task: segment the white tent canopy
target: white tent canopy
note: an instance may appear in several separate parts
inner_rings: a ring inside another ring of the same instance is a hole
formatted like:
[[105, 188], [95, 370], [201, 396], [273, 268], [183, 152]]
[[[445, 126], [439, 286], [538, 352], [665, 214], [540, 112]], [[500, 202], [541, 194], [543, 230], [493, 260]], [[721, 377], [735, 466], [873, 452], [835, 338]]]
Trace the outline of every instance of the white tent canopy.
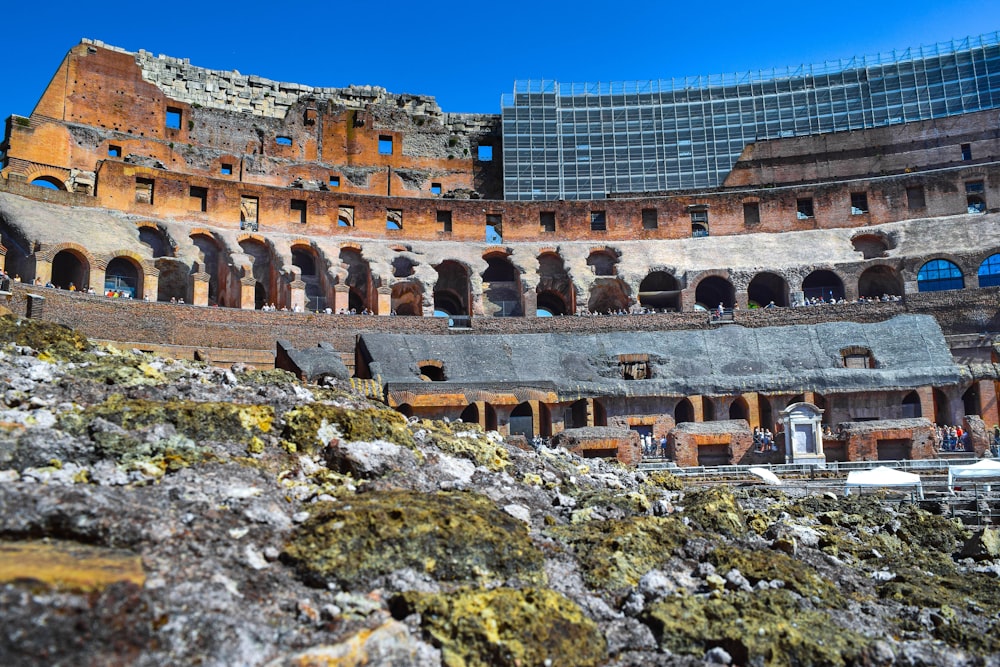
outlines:
[[948, 490], [953, 492], [955, 480], [982, 480], [991, 479], [1000, 480], [1000, 462], [992, 459], [984, 459], [970, 465], [956, 466], [949, 466], [948, 479]]
[[923, 500], [923, 492], [921, 479], [918, 475], [887, 467], [878, 467], [868, 470], [858, 470], [849, 472], [845, 485], [845, 495], [849, 495], [852, 488], [913, 487], [917, 492], [919, 498]]
[[782, 481], [771, 471], [767, 469], [759, 467], [750, 467], [748, 472], [760, 478], [770, 485], [782, 485]]

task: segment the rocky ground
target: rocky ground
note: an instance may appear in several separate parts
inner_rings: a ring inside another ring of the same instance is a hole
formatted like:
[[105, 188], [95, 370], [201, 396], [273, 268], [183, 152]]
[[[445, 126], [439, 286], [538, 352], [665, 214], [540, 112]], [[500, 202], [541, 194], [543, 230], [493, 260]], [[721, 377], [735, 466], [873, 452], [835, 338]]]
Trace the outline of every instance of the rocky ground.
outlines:
[[613, 666], [728, 664], [753, 665], [1000, 665], [1000, 566], [995, 533], [974, 536], [956, 522], [905, 505], [885, 504], [873, 496], [789, 495], [767, 486], [690, 488], [668, 474], [645, 474], [559, 450], [521, 451], [469, 424], [409, 420], [335, 384], [303, 386], [286, 373], [216, 368], [97, 347], [63, 328], [3, 316], [0, 332], [0, 665], [490, 665]]

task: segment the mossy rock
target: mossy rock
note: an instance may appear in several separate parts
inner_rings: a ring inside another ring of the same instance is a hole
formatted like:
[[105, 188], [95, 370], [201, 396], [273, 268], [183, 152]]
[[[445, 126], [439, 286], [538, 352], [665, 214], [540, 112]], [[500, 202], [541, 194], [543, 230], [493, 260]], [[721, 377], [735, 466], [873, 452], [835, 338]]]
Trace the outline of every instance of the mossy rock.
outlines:
[[488, 438], [480, 425], [471, 423], [457, 422], [446, 423], [441, 421], [423, 420], [419, 424], [419, 428], [426, 430], [430, 437], [429, 441], [439, 449], [450, 455], [470, 460], [491, 470], [498, 471], [509, 465], [509, 453], [503, 445]]
[[857, 663], [868, 643], [867, 639], [858, 633], [835, 626], [831, 617], [822, 611], [804, 610], [798, 605], [796, 596], [789, 591], [770, 589], [751, 593], [703, 596], [686, 595], [666, 597], [651, 605], [643, 618], [653, 629], [663, 648], [675, 653], [700, 656], [713, 647], [723, 647], [733, 658], [734, 664], [777, 665], [852, 665]]
[[404, 568], [412, 568], [442, 581], [477, 583], [515, 578], [530, 583], [544, 583], [543, 556], [531, 541], [523, 523], [497, 508], [489, 498], [469, 492], [451, 492], [425, 493], [397, 490], [365, 493], [351, 498], [349, 502], [317, 504], [311, 517], [299, 527], [284, 553], [307, 582], [321, 586], [332, 579], [346, 586], [366, 586], [370, 579]]
[[329, 404], [313, 403], [290, 410], [284, 414], [285, 427], [283, 433], [284, 440], [292, 445], [295, 450], [302, 452], [313, 452], [325, 446], [336, 437], [347, 441], [364, 441], [383, 440], [413, 449], [415, 445], [407, 420], [402, 414], [392, 410], [372, 407], [351, 409]]
[[0, 343], [14, 343], [21, 346], [28, 346], [39, 352], [43, 352], [51, 357], [72, 360], [78, 358], [81, 353], [92, 349], [92, 345], [86, 337], [71, 329], [61, 325], [34, 319], [20, 319], [13, 316], [2, 316], [0, 320]]
[[666, 490], [681, 490], [683, 487], [683, 481], [677, 476], [668, 471], [662, 470], [651, 471], [646, 473], [646, 484], [653, 487]]
[[533, 588], [523, 589], [498, 588], [486, 591], [465, 589], [443, 594], [403, 593], [390, 602], [394, 615], [401, 619], [413, 613], [419, 613], [423, 630], [441, 650], [444, 665], [448, 667], [516, 667], [547, 664], [588, 667], [600, 664], [605, 659], [606, 643], [596, 624], [586, 616], [576, 604], [553, 590]]
[[177, 400], [163, 402], [143, 399], [127, 399], [119, 394], [114, 394], [101, 404], [90, 406], [77, 413], [67, 413], [60, 417], [60, 427], [73, 434], [82, 435], [96, 418], [101, 418], [130, 431], [159, 424], [171, 423], [178, 433], [196, 442], [211, 441], [230, 441], [249, 444], [253, 437], [270, 432], [274, 421], [274, 411], [270, 406], [240, 404], [220, 402], [200, 402]]
[[786, 588], [804, 597], [818, 597], [826, 606], [837, 607], [842, 603], [837, 587], [819, 575], [810, 567], [786, 554], [768, 549], [754, 550], [726, 544], [721, 544], [708, 554], [707, 559], [714, 565], [717, 572], [724, 574], [735, 568], [753, 585], [760, 581], [770, 582], [776, 580], [782, 580]]
[[747, 531], [746, 521], [742, 509], [728, 486], [720, 485], [686, 492], [681, 502], [684, 508], [684, 513], [690, 520], [694, 526], [710, 533], [717, 533], [737, 537], [744, 535]]
[[594, 589], [615, 594], [637, 585], [640, 578], [648, 572], [664, 565], [692, 533], [678, 517], [639, 516], [621, 520], [594, 521], [566, 526], [555, 526], [546, 530], [549, 535], [569, 545], [580, 563], [585, 581]]
[[299, 381], [293, 373], [282, 369], [255, 369], [252, 368], [241, 371], [236, 374], [238, 380], [241, 384], [258, 386], [285, 386], [291, 384], [297, 384]]

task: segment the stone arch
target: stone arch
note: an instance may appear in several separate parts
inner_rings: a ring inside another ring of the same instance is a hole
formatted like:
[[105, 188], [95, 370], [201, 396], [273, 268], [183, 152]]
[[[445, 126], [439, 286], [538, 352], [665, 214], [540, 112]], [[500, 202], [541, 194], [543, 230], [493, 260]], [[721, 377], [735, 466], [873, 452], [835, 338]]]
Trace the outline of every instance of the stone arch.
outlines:
[[611, 313], [629, 310], [630, 303], [629, 288], [623, 280], [616, 278], [598, 278], [591, 287], [588, 302], [588, 310], [593, 313]]
[[922, 417], [922, 408], [920, 398], [916, 391], [910, 391], [903, 397], [901, 402], [903, 418], [917, 418]]
[[855, 234], [850, 240], [855, 251], [861, 253], [863, 258], [867, 260], [886, 256], [889, 249], [893, 249], [895, 245], [889, 236], [883, 232], [877, 231], [866, 231]]
[[590, 266], [595, 276], [613, 276], [617, 275], [617, 264], [619, 260], [619, 253], [611, 248], [602, 247], [592, 249], [586, 261], [587, 265]]
[[[195, 268], [197, 272], [205, 273], [208, 277], [208, 289], [206, 299], [207, 304], [223, 306], [239, 305], [230, 301], [224, 290], [220, 290], [220, 285], [224, 286], [226, 282], [226, 261], [219, 261], [223, 251], [223, 246], [210, 231], [197, 229], [191, 232], [190, 239], [198, 250], [199, 258], [198, 264]], [[162, 293], [159, 298], [164, 301]]]
[[693, 404], [689, 398], [682, 398], [676, 405], [674, 409], [674, 420], [676, 424], [695, 421], [695, 413]]
[[348, 307], [360, 313], [366, 309], [373, 313], [377, 313], [377, 295], [369, 261], [363, 257], [360, 246], [353, 244], [342, 244], [340, 250], [340, 261], [343, 272], [339, 278], [340, 282], [349, 288], [348, 299]]
[[175, 245], [172, 240], [164, 229], [152, 222], [139, 222], [137, 225], [139, 236], [139, 241], [148, 247], [153, 258], [168, 257], [175, 257]]
[[392, 311], [399, 316], [423, 316], [423, 285], [417, 280], [395, 282], [392, 286], [390, 300]]
[[[252, 259], [251, 265], [252, 277], [255, 281], [254, 298], [255, 309], [259, 309], [268, 303], [272, 303], [279, 306], [288, 305], [283, 302], [279, 288], [278, 273], [272, 247], [259, 234], [242, 234], [239, 238], [239, 244], [244, 254]], [[261, 303], [262, 294], [265, 301]]]
[[695, 289], [695, 300], [697, 305], [707, 310], [712, 310], [722, 303], [725, 308], [732, 308], [735, 303], [735, 288], [728, 278], [718, 275], [707, 275], [700, 279]]
[[142, 298], [144, 294], [144, 274], [142, 265], [136, 258], [126, 254], [118, 254], [108, 262], [105, 272], [103, 291], [105, 294], [110, 290], [126, 293], [133, 298]]
[[488, 316], [524, 316], [520, 273], [514, 266], [508, 257], [505, 250], [490, 252], [483, 257], [487, 263], [487, 268], [482, 274], [483, 288], [483, 302], [484, 314]]
[[493, 405], [487, 402], [480, 403], [470, 403], [463, 411], [460, 416], [461, 421], [468, 423], [475, 423], [480, 424], [487, 431], [495, 431], [497, 428], [497, 420], [496, 411]]
[[526, 401], [517, 405], [511, 412], [508, 423], [509, 435], [522, 435], [529, 441], [535, 436], [534, 419], [534, 410], [530, 402]]
[[50, 172], [46, 170], [39, 170], [26, 175], [26, 179], [29, 184], [55, 190], [68, 191], [65, 180], [65, 174], [61, 173]]
[[893, 267], [886, 265], [875, 265], [866, 269], [858, 278], [858, 293], [859, 297], [879, 298], [884, 295], [903, 296], [903, 281], [901, 275]]
[[917, 283], [919, 292], [940, 291], [958, 289], [963, 289], [965, 285], [963, 271], [955, 262], [944, 258], [935, 258], [924, 263], [917, 272]]
[[439, 277], [435, 283], [433, 295], [435, 314], [443, 313], [452, 316], [470, 316], [470, 274], [468, 268], [460, 262], [453, 260], [444, 260], [435, 267]]
[[756, 306], [762, 308], [766, 307], [772, 303], [776, 306], [785, 307], [789, 306], [789, 290], [787, 282], [782, 276], [772, 272], [762, 272], [755, 275], [747, 287], [748, 305], [752, 307]]
[[52, 284], [59, 288], [66, 289], [74, 288], [78, 290], [84, 289], [88, 286], [91, 269], [94, 265], [93, 258], [82, 252], [73, 244], [63, 244], [63, 248], [54, 253], [52, 260]]
[[650, 272], [640, 283], [638, 293], [639, 304], [645, 308], [674, 311], [680, 310], [680, 284], [676, 277], [666, 271], [659, 270]]
[[295, 242], [291, 245], [292, 264], [300, 269], [299, 277], [305, 286], [304, 292], [306, 309], [321, 312], [331, 305], [329, 297], [331, 286], [326, 272], [323, 268], [325, 263], [316, 248], [309, 242], [303, 239]]
[[555, 251], [542, 252], [538, 257], [538, 284], [536, 288], [537, 310], [546, 312], [552, 315], [560, 315], [571, 314], [575, 312], [575, 289], [562, 257]]
[[842, 280], [836, 273], [830, 270], [823, 269], [813, 271], [804, 278], [802, 285], [803, 296], [807, 299], [817, 298], [826, 301], [843, 299], [845, 294]]
[[738, 396], [732, 402], [729, 407], [729, 419], [733, 420], [740, 419], [750, 422], [750, 407], [748, 402], [744, 396]]

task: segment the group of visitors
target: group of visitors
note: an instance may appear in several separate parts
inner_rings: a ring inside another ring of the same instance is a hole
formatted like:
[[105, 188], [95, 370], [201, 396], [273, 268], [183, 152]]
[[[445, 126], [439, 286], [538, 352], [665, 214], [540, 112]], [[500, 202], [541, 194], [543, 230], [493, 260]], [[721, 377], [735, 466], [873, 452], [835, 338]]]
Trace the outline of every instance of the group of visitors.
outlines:
[[757, 453], [778, 452], [778, 445], [774, 436], [770, 429], [755, 427], [753, 431], [753, 451]]
[[667, 439], [664, 435], [657, 441], [650, 433], [640, 434], [640, 442], [642, 450], [644, 456], [649, 457], [654, 457], [658, 456], [666, 458], [668, 448]]
[[902, 296], [884, 293], [881, 297], [866, 296], [862, 296], [849, 302], [845, 297], [838, 298], [831, 295], [829, 298], [819, 297], [811, 297], [806, 299], [802, 305], [807, 306], [832, 305], [861, 304], [889, 303], [902, 301]]
[[935, 430], [935, 438], [936, 448], [942, 451], [969, 451], [969, 434], [960, 426], [938, 425]]

